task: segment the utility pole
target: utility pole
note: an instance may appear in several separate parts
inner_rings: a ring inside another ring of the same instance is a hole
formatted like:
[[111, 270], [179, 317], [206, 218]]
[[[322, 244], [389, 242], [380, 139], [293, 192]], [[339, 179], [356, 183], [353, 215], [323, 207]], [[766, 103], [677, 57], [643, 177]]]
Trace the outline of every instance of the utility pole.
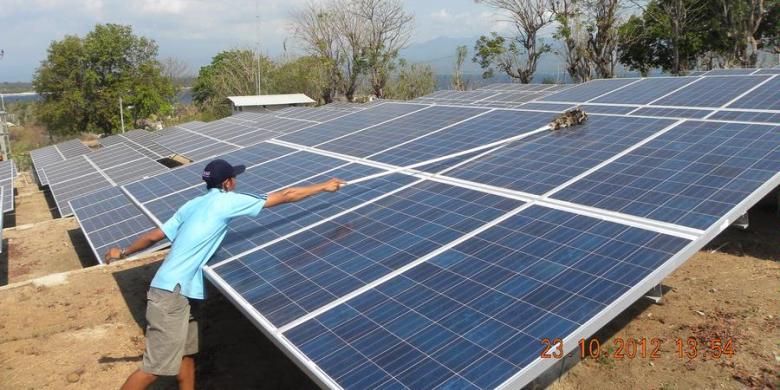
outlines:
[[[0, 152], [2, 152], [2, 159], [5, 160], [9, 159], [11, 154], [10, 138], [7, 123], [8, 121], [6, 109], [4, 101], [4, 97], [2, 91], [0, 91], [0, 123], [0, 145]], [[4, 59], [4, 49], [0, 49], [0, 60]]]
[[260, 23], [259, 4], [259, 0], [255, 0], [256, 10], [256, 35], [257, 45], [256, 49], [257, 63], [257, 95], [259, 96], [261, 93], [261, 69], [260, 46]]
[[122, 98], [120, 94], [119, 98], [120, 114], [121, 129], [122, 133], [125, 133], [124, 119], [123, 116], [123, 107]]

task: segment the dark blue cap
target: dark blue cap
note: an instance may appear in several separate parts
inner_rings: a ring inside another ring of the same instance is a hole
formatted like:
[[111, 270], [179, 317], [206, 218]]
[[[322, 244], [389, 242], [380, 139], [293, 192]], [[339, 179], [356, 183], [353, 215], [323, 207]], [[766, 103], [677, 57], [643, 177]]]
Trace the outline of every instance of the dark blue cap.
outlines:
[[246, 168], [244, 165], [239, 165], [233, 166], [224, 160], [220, 159], [216, 159], [207, 164], [202, 174], [202, 178], [210, 188], [219, 188], [223, 182], [228, 179], [236, 176], [244, 172]]

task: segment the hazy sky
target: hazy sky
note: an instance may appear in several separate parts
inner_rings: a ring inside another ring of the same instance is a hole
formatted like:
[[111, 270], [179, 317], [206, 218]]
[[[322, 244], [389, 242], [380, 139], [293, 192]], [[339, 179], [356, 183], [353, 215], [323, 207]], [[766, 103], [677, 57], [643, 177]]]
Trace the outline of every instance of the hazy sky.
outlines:
[[[135, 33], [155, 39], [159, 46], [160, 57], [176, 57], [188, 63], [194, 74], [201, 65], [208, 63], [213, 55], [224, 49], [254, 47], [256, 40], [256, 4], [259, 4], [261, 47], [263, 51], [273, 56], [281, 53], [284, 41], [294, 52], [295, 42], [290, 33], [290, 15], [309, 0], [247, 0], [14, 0], [2, 0], [0, 7], [0, 49], [5, 50], [5, 57], [0, 62], [0, 81], [29, 81], [35, 69], [46, 54], [46, 49], [52, 40], [58, 40], [68, 34], [83, 35], [92, 29], [96, 23], [132, 24]], [[507, 28], [494, 20], [502, 18], [491, 9], [472, 0], [404, 0], [406, 8], [416, 16], [416, 27], [412, 42], [423, 42], [439, 37], [473, 37], [493, 30]]]

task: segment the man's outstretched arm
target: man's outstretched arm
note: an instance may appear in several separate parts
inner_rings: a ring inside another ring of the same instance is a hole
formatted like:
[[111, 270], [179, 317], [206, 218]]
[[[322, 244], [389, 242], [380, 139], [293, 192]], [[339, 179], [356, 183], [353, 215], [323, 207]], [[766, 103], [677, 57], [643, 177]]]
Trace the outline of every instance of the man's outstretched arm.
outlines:
[[346, 183], [342, 180], [334, 178], [322, 183], [300, 187], [293, 187], [274, 192], [269, 194], [264, 206], [266, 208], [272, 207], [287, 203], [291, 203], [299, 201], [311, 196], [324, 192], [334, 192], [339, 190]]
[[117, 260], [133, 254], [148, 248], [165, 238], [165, 235], [161, 229], [156, 228], [144, 234], [137, 239], [129, 246], [123, 250], [117, 247], [111, 248], [104, 257], [106, 264], [110, 263], [113, 260]]

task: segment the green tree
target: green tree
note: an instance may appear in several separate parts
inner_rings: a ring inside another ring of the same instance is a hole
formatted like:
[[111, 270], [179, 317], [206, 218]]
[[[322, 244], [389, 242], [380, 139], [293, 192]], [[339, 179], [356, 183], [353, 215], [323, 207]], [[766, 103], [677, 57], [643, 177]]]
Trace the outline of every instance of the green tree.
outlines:
[[385, 97], [390, 99], [407, 100], [414, 99], [431, 93], [435, 90], [436, 84], [435, 74], [431, 66], [426, 64], [410, 64], [404, 59], [400, 59], [396, 70], [389, 80], [386, 86]]
[[134, 107], [125, 117], [126, 125], [132, 125], [131, 117], [137, 119], [169, 114], [172, 110], [171, 100], [175, 92], [172, 83], [162, 75], [160, 63], [156, 60], [158, 48], [153, 40], [134, 35], [131, 27], [114, 24], [98, 25], [83, 38], [76, 36], [66, 36], [63, 40], [51, 42], [47, 57], [35, 72], [33, 83], [35, 89], [43, 98], [39, 108], [41, 120], [52, 134], [65, 135], [85, 131], [110, 133], [120, 128], [119, 97], [124, 100], [125, 105]]
[[193, 100], [202, 110], [210, 112], [218, 116], [225, 116], [230, 114], [230, 108], [225, 101], [228, 96], [257, 95], [258, 61], [259, 63], [261, 92], [265, 94], [273, 93], [272, 74], [276, 65], [268, 58], [261, 55], [259, 62], [253, 51], [242, 49], [235, 49], [221, 52], [213, 57], [211, 63], [201, 68], [193, 87]]

